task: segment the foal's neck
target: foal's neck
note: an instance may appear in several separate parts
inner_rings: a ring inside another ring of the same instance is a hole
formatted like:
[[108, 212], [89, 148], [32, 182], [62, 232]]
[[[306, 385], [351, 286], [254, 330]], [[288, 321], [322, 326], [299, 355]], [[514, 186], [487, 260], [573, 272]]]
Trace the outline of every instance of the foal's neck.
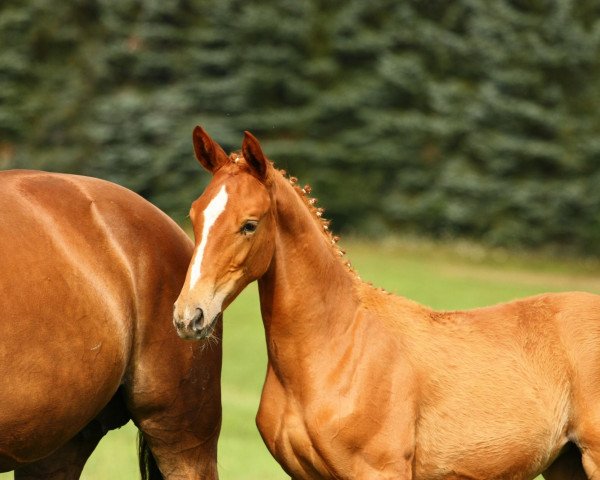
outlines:
[[273, 362], [276, 348], [278, 356], [306, 358], [313, 355], [314, 350], [331, 347], [344, 331], [348, 329], [354, 317], [358, 303], [356, 292], [357, 277], [343, 262], [337, 249], [333, 246], [331, 237], [324, 232], [324, 225], [308, 205], [307, 199], [298, 194], [283, 176], [274, 174], [273, 195], [276, 206], [277, 228], [274, 258], [268, 271], [259, 281], [261, 307], [270, 357]]

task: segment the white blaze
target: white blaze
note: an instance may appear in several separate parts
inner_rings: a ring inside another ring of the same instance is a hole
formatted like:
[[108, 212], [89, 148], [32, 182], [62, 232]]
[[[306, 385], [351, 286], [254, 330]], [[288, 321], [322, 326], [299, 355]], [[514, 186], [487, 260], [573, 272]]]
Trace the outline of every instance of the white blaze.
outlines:
[[201, 277], [201, 270], [203, 257], [207, 242], [210, 230], [218, 218], [224, 210], [227, 203], [228, 197], [225, 186], [223, 185], [216, 196], [212, 199], [206, 208], [203, 213], [204, 220], [200, 243], [194, 254], [190, 278], [190, 289], [192, 289]]

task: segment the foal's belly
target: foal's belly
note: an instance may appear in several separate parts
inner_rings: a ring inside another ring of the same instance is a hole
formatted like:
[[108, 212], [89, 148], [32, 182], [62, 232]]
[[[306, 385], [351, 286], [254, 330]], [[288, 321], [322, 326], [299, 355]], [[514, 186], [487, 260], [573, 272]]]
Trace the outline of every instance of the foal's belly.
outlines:
[[445, 445], [434, 451], [422, 446], [418, 440], [413, 476], [414, 480], [488, 480], [492, 479], [505, 480], [531, 480], [547, 468], [563, 446], [567, 443], [566, 439], [559, 444], [552, 446], [545, 446], [533, 445], [508, 438], [475, 445], [467, 441], [465, 445]]
[[447, 397], [432, 407], [422, 408], [417, 427], [415, 462], [415, 478], [419, 480], [450, 479], [532, 479], [549, 465], [568, 441], [568, 394], [548, 384], [546, 393], [522, 385], [513, 388], [507, 396], [492, 388], [487, 393], [480, 390], [462, 390], [457, 393], [450, 390], [446, 393]]

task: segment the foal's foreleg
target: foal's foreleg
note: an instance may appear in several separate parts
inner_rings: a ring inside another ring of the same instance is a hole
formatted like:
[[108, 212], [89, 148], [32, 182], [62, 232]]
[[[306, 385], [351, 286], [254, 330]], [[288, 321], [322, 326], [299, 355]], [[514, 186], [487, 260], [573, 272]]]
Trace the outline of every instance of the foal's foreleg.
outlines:
[[600, 421], [600, 415], [589, 414], [589, 418], [577, 428], [577, 436], [582, 454], [582, 464], [589, 480], [600, 480], [600, 429], [598, 425]]
[[600, 450], [593, 451], [588, 449], [584, 451], [582, 458], [584, 468], [586, 473], [589, 480], [600, 480]]
[[587, 476], [583, 468], [582, 461], [582, 455], [578, 448], [573, 444], [569, 444], [564, 451], [551, 465], [548, 469], [543, 472], [543, 476], [545, 480], [587, 480]]

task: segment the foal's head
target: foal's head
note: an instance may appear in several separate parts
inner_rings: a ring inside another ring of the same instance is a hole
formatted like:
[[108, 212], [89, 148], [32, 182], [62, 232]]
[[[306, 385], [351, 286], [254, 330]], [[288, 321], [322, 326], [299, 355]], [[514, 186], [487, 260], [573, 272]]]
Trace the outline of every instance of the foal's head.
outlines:
[[201, 196], [193, 203], [190, 211], [195, 237], [195, 250], [182, 291], [175, 304], [174, 313], [174, 323], [180, 337], [190, 339], [201, 339], [210, 335], [223, 311], [247, 284], [263, 275], [268, 268], [273, 254], [275, 219], [272, 207], [273, 201], [268, 187], [273, 169], [265, 157], [258, 142], [250, 133], [246, 132], [243, 142], [242, 155], [232, 154], [229, 158], [219, 145], [211, 139], [201, 127], [196, 127], [193, 134], [194, 151], [200, 164], [213, 174], [213, 178]]

